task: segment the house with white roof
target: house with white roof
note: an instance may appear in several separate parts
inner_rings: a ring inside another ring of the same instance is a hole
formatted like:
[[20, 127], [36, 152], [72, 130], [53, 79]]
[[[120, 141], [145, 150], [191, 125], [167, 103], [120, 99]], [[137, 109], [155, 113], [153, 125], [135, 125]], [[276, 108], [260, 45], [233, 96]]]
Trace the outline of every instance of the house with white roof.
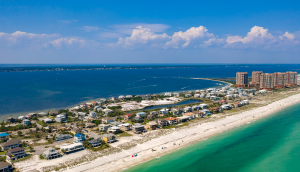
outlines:
[[208, 107], [208, 105], [203, 103], [204, 104], [200, 104], [199, 107], [202, 109], [204, 109]]
[[89, 117], [92, 118], [97, 118], [98, 116], [98, 114], [96, 112], [92, 111], [89, 112]]
[[169, 113], [169, 109], [164, 108], [159, 111], [161, 115], [162, 114], [168, 114]]

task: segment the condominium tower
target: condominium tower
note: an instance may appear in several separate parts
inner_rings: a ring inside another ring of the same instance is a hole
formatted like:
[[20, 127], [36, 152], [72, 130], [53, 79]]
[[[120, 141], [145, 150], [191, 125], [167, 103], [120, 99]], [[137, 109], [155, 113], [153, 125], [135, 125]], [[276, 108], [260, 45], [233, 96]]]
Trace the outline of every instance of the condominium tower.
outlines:
[[265, 89], [273, 89], [274, 87], [274, 74], [263, 73], [265, 74], [261, 74], [260, 79], [260, 88]]
[[288, 71], [290, 72], [286, 72], [287, 78], [287, 85], [297, 85], [297, 72], [292, 72]]
[[248, 86], [248, 72], [237, 72], [236, 75], [236, 86], [239, 87], [244, 87]]
[[286, 73], [284, 73], [276, 72], [278, 73], [274, 73], [274, 87], [277, 88], [282, 88], [286, 86], [287, 84], [287, 77]]
[[259, 85], [260, 83], [260, 77], [263, 72], [261, 71], [253, 71], [252, 74], [252, 84], [255, 85]]

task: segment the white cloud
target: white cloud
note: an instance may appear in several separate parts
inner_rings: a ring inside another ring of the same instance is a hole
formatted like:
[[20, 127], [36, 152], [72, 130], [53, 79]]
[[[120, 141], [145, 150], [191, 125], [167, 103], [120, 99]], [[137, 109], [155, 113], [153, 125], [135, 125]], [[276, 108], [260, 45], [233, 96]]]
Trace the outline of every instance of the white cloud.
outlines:
[[[59, 49], [63, 47], [64, 46], [78, 45], [81, 46], [85, 45], [87, 43], [86, 40], [79, 39], [75, 38], [61, 38], [50, 42], [50, 45], [51, 43], [53, 47]], [[44, 45], [47, 46], [49, 45]]]
[[294, 40], [295, 38], [294, 34], [288, 33], [290, 32], [284, 32], [286, 33], [282, 36], [279, 36], [279, 37], [282, 41], [284, 38], [284, 37], [290, 40]]
[[213, 35], [214, 34], [208, 33], [208, 31], [205, 26], [200, 26], [198, 27], [193, 27], [184, 32], [180, 31], [179, 32], [175, 32], [172, 36], [172, 40], [168, 41], [166, 44], [166, 45], [174, 48], [185, 47], [186, 47], [191, 44], [191, 42], [207, 37], [212, 37]]
[[117, 44], [122, 46], [127, 47], [134, 45], [139, 45], [146, 44], [150, 42], [154, 42], [161, 41], [168, 39], [170, 39], [170, 35], [169, 37], [166, 33], [161, 34], [157, 34], [153, 32], [148, 28], [143, 28], [142, 26], [138, 26], [135, 30], [134, 28], [130, 37], [120, 38]]
[[268, 32], [268, 29], [264, 29], [263, 27], [255, 26], [247, 33], [247, 36], [243, 38], [243, 37], [237, 35], [235, 36], [228, 36], [226, 40], [227, 44], [224, 46], [233, 48], [238, 47], [250, 48], [248, 47], [257, 48], [273, 48], [275, 47], [286, 48], [282, 46], [291, 46], [298, 43], [300, 41], [294, 40], [295, 36], [292, 34], [288, 32], [281, 36], [277, 37]]
[[124, 37], [128, 35], [131, 35], [132, 31], [138, 27], [138, 26], [142, 26], [142, 28], [147, 28], [151, 30], [151, 31], [155, 33], [159, 32], [163, 32], [170, 27], [170, 26], [163, 24], [154, 24], [138, 23], [134, 23], [132, 24], [114, 25], [110, 26], [109, 29], [101, 29], [102, 31], [97, 35], [101, 38], [117, 38]]
[[58, 34], [39, 34], [17, 31], [10, 34], [11, 33], [8, 33], [0, 32], [0, 43], [1, 43], [7, 46], [25, 45], [33, 45], [33, 44], [37, 45], [43, 43], [41, 42], [46, 42], [54, 38], [56, 38], [60, 35]]
[[96, 31], [100, 29], [99, 27], [91, 26], [83, 26], [83, 30], [85, 30], [87, 32]]
[[246, 37], [242, 38], [241, 36], [228, 36], [226, 42], [229, 44], [238, 43], [255, 45], [267, 44], [271, 44], [277, 42], [276, 38], [270, 33], [269, 34], [268, 29], [264, 29], [263, 27], [255, 26], [252, 28], [251, 28], [250, 32], [248, 32]]

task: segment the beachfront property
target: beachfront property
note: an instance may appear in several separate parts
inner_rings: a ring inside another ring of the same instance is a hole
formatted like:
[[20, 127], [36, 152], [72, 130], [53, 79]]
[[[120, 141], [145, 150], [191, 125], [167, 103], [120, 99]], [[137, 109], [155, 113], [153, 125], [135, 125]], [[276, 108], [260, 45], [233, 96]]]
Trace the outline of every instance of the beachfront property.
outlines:
[[42, 155], [45, 159], [49, 160], [61, 157], [62, 156], [59, 151], [54, 148], [50, 147], [50, 148], [42, 153]]
[[248, 86], [248, 72], [237, 72], [236, 75], [236, 86], [239, 87], [244, 87]]
[[169, 109], [164, 108], [160, 110], [159, 113], [162, 114], [168, 114], [169, 113]]
[[156, 130], [156, 129], [158, 125], [155, 121], [150, 121], [150, 122], [146, 124], [145, 129], [148, 130]]
[[22, 145], [22, 141], [19, 139], [12, 139], [8, 141], [1, 144], [0, 144], [2, 151], [9, 150], [7, 149], [12, 149], [17, 147], [21, 147]]
[[97, 118], [98, 116], [98, 114], [96, 112], [92, 111], [89, 112], [89, 117], [92, 118]]
[[177, 124], [178, 123], [178, 119], [173, 117], [169, 117], [164, 119], [168, 122], [169, 125]]
[[188, 93], [184, 95], [186, 96], [184, 97], [188, 98], [192, 96], [192, 94]]
[[109, 127], [107, 130], [107, 133], [111, 133], [116, 134], [121, 133], [121, 131], [120, 127], [115, 126], [111, 126], [113, 127]]
[[222, 105], [221, 104], [221, 108], [224, 110], [229, 110], [233, 108], [232, 105], [226, 104]]
[[88, 144], [92, 146], [93, 147], [97, 147], [101, 145], [101, 140], [99, 139], [94, 139], [89, 141], [88, 140]]
[[27, 116], [28, 118], [32, 118], [37, 116], [37, 114], [35, 113], [29, 113]]
[[66, 122], [66, 116], [63, 114], [59, 114], [61, 115], [57, 115], [55, 119], [56, 122], [62, 122], [60, 123]]
[[71, 144], [65, 144], [59, 149], [63, 152], [69, 153], [81, 150], [84, 150], [84, 147], [82, 143], [75, 143]]
[[52, 123], [54, 121], [52, 119], [48, 118], [43, 118], [42, 121], [46, 123]]
[[191, 112], [187, 112], [189, 113], [184, 113], [183, 116], [188, 116], [190, 119], [191, 120], [195, 118], [196, 116], [196, 114]]
[[155, 115], [152, 115], [151, 114], [147, 115], [147, 119], [146, 117], [147, 120], [151, 120], [155, 118]]
[[202, 112], [206, 115], [211, 115], [210, 111], [207, 109], [202, 109], [204, 110], [199, 110]]
[[114, 134], [110, 133], [106, 134], [103, 134], [102, 136], [102, 140], [106, 142], [107, 143], [111, 143], [116, 141], [115, 136]]
[[9, 117], [7, 119], [8, 124], [9, 123], [14, 123], [15, 122], [15, 118]]
[[113, 117], [105, 117], [103, 118], [102, 119], [102, 123], [107, 124], [112, 122], [117, 118]]
[[179, 97], [180, 94], [178, 92], [174, 92], [173, 95], [175, 97]]
[[167, 92], [163, 95], [166, 96], [171, 97], [172, 95], [172, 93], [171, 92]]
[[125, 121], [132, 119], [133, 117], [133, 115], [131, 114], [127, 114], [124, 116], [124, 120], [127, 120]]
[[99, 124], [99, 126], [98, 127], [100, 132], [106, 132], [110, 126], [111, 125], [105, 124]]
[[262, 75], [261, 73], [260, 80], [260, 89], [273, 89], [274, 87], [274, 74], [263, 73]]
[[132, 99], [132, 95], [126, 95], [126, 99]]
[[260, 77], [262, 73], [263, 75], [263, 72], [261, 71], [253, 71], [252, 74], [252, 84], [255, 85], [259, 85], [260, 83]]
[[192, 112], [192, 107], [188, 106], [182, 109], [184, 110], [182, 111], [187, 112]]
[[50, 116], [54, 116], [58, 115], [58, 111], [50, 111], [49, 114]]
[[73, 138], [71, 135], [67, 134], [59, 134], [55, 136], [55, 140], [54, 141], [56, 142], [69, 139]]
[[12, 172], [14, 169], [12, 165], [12, 164], [9, 163], [4, 161], [1, 161], [0, 164], [0, 172]]
[[101, 111], [105, 113], [105, 117], [106, 116], [114, 111], [112, 110], [107, 108]]
[[144, 132], [145, 128], [145, 126], [139, 123], [134, 123], [136, 124], [132, 125], [132, 131], [137, 134], [139, 134], [143, 132]]
[[9, 149], [6, 154], [7, 160], [16, 160], [20, 158], [22, 158], [26, 156], [25, 151], [26, 150], [22, 147], [15, 147], [17, 148]]
[[135, 123], [139, 123], [144, 122], [143, 118], [140, 117], [136, 117], [133, 119]]
[[0, 142], [5, 142], [9, 140], [9, 134], [5, 133], [0, 133]]
[[204, 109], [208, 107], [208, 105], [203, 103], [204, 104], [200, 104], [199, 107], [202, 109]]
[[30, 124], [30, 120], [26, 119], [25, 118], [22, 122], [22, 125], [29, 125]]
[[78, 133], [74, 135], [74, 143], [81, 143], [86, 140], [85, 135], [80, 133]]
[[159, 114], [155, 111], [152, 111], [148, 114], [152, 115], [156, 115]]
[[136, 117], [145, 117], [147, 114], [144, 112], [140, 112], [136, 114]]
[[122, 123], [124, 124], [119, 124], [118, 127], [121, 127], [119, 128], [123, 131], [129, 131], [130, 129], [130, 124], [128, 123]]

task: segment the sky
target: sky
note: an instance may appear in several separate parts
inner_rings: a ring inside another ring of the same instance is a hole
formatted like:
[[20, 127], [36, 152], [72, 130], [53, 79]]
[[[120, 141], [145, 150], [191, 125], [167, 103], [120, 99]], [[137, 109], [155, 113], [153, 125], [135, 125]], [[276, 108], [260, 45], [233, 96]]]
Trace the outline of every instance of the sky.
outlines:
[[0, 64], [97, 64], [162, 63], [190, 64], [221, 63], [239, 64], [254, 63], [252, 64], [300, 63], [300, 1], [295, 1], [234, 1], [188, 1], [158, 1], [154, 0], [150, 1], [117, 1], [84, 1], [52, 0], [36, 1], [0, 0]]

